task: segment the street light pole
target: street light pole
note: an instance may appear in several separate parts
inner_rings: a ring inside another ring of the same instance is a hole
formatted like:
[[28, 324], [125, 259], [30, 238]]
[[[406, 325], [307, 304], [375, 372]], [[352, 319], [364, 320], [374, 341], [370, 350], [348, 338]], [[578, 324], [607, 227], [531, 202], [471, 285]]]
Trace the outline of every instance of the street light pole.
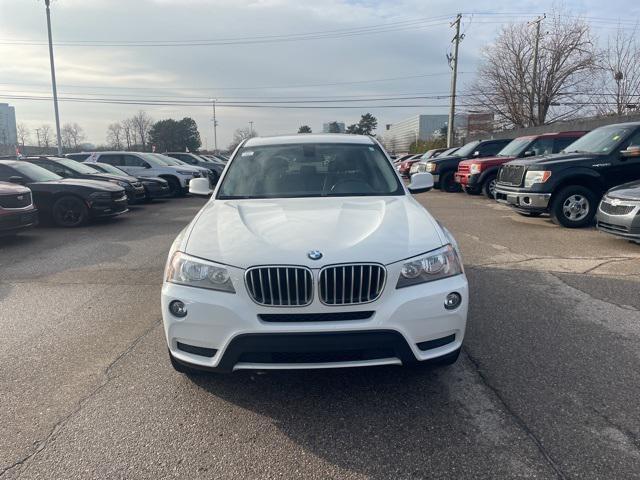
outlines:
[[48, 35], [49, 50], [51, 74], [53, 95], [55, 117], [58, 155], [62, 156], [62, 149], [61, 134], [59, 116], [55, 70], [53, 49], [52, 42], [52, 36], [50, 14], [50, 0], [45, 0]]
[[216, 101], [214, 98], [213, 103], [213, 118], [214, 138], [214, 152], [216, 152], [216, 154], [218, 150], [217, 141], [217, 125], [216, 112], [216, 108], [215, 103], [216, 105]]
[[253, 121], [249, 121], [250, 129], [250, 135], [252, 138], [253, 134], [253, 123], [254, 123]]

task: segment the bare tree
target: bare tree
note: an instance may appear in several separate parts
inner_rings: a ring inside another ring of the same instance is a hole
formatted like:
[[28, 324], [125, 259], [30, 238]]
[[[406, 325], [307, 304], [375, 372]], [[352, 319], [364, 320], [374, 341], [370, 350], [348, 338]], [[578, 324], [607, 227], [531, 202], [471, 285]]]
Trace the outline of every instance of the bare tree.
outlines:
[[21, 145], [24, 149], [25, 143], [30, 141], [30, 131], [28, 127], [23, 123], [18, 123], [17, 126], [17, 134], [18, 140]]
[[251, 129], [247, 127], [239, 128], [235, 130], [232, 141], [228, 148], [229, 151], [233, 151], [242, 141], [246, 139], [251, 138], [258, 136], [258, 134], [255, 129]]
[[141, 110], [135, 115], [131, 119], [134, 130], [138, 137], [143, 151], [146, 151], [147, 147], [147, 141], [149, 134], [153, 121], [149, 115], [145, 111]]
[[117, 122], [115, 123], [109, 124], [107, 131], [107, 142], [112, 149], [118, 150], [122, 150], [122, 143], [124, 134], [122, 125]]
[[126, 143], [127, 150], [131, 150], [132, 147], [135, 143], [135, 136], [134, 127], [131, 119], [126, 119], [121, 122], [124, 139]]
[[85, 138], [84, 132], [81, 126], [76, 123], [66, 123], [63, 127], [61, 131], [62, 142], [65, 147], [70, 148], [78, 149], [78, 146]]
[[52, 132], [50, 125], [46, 124], [44, 124], [39, 128], [40, 144], [46, 148], [50, 147], [51, 136]]
[[627, 113], [631, 110], [637, 110], [640, 99], [640, 43], [637, 38], [638, 25], [631, 31], [619, 27], [613, 37], [608, 39], [607, 46], [603, 51], [600, 57], [600, 76], [599, 95], [595, 104], [598, 114], [613, 114], [622, 115]]
[[538, 52], [537, 75], [533, 79], [534, 61], [535, 29], [525, 24], [511, 24], [504, 27], [495, 42], [484, 49], [477, 79], [471, 89], [471, 94], [466, 102], [475, 105], [482, 105], [495, 114], [499, 122], [509, 126], [522, 127], [549, 123], [573, 116], [589, 106], [586, 97], [591, 90], [597, 66], [597, 57], [590, 29], [584, 21], [556, 12], [543, 23]]

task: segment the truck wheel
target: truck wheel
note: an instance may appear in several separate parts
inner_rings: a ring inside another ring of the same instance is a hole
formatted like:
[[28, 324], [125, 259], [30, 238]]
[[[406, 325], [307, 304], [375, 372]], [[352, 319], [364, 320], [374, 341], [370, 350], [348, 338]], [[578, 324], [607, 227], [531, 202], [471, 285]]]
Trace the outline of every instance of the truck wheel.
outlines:
[[492, 176], [488, 178], [487, 178], [484, 183], [482, 188], [483, 192], [487, 198], [491, 199], [495, 199], [495, 190], [497, 182], [497, 178], [496, 176]]
[[450, 171], [442, 174], [439, 179], [440, 187], [441, 191], [453, 193], [462, 191], [460, 185], [454, 179], [454, 171]]
[[85, 223], [88, 217], [88, 209], [84, 202], [80, 198], [73, 196], [64, 196], [55, 201], [52, 208], [52, 218], [55, 225], [67, 228], [77, 227]]
[[567, 228], [579, 228], [587, 226], [592, 222], [596, 212], [597, 204], [596, 196], [593, 191], [581, 186], [573, 185], [564, 188], [554, 195], [550, 211], [553, 222]]

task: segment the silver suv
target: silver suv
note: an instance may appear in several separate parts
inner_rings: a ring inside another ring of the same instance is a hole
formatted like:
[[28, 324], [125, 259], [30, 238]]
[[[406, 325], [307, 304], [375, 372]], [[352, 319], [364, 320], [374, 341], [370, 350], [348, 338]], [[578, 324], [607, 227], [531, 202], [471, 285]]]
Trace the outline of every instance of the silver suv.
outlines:
[[159, 177], [164, 179], [169, 183], [170, 193], [171, 196], [184, 196], [188, 191], [188, 187], [189, 183], [192, 178], [200, 178], [202, 174], [199, 169], [186, 165], [175, 166], [169, 165], [161, 161], [152, 154], [141, 152], [113, 151], [105, 152], [92, 152], [83, 162], [90, 163], [96, 162], [105, 163], [115, 166], [133, 176], [140, 177]]

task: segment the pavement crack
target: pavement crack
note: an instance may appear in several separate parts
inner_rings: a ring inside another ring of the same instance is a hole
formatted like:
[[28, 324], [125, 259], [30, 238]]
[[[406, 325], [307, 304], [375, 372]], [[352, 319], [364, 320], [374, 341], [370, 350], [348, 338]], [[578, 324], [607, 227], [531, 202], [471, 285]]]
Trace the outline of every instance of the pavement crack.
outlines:
[[77, 414], [81, 411], [85, 404], [103, 390], [109, 383], [112, 378], [111, 373], [112, 369], [138, 345], [143, 340], [160, 325], [162, 319], [158, 319], [130, 343], [127, 348], [118, 354], [103, 370], [103, 381], [92, 389], [89, 393], [77, 401], [75, 408], [55, 423], [46, 436], [41, 440], [34, 441], [35, 449], [27, 454], [23, 457], [0, 471], [0, 478], [15, 469], [20, 467], [41, 452], [44, 451], [60, 430]]
[[626, 311], [639, 312], [640, 310], [633, 306], [620, 304], [613, 302], [610, 300], [605, 300], [594, 296], [589, 292], [579, 288], [575, 285], [571, 285], [564, 281], [560, 276], [553, 272], [545, 272], [563, 284], [565, 287], [576, 290], [589, 297], [592, 301], [603, 302]]
[[465, 353], [470, 362], [474, 367], [483, 384], [494, 394], [506, 412], [514, 421], [526, 434], [535, 445], [540, 453], [544, 458], [549, 466], [555, 473], [558, 479], [566, 480], [567, 478], [549, 452], [547, 451], [542, 442], [526, 423], [513, 409], [508, 403], [498, 388], [493, 385], [481, 369], [478, 361], [474, 358], [466, 347], [462, 347]]

